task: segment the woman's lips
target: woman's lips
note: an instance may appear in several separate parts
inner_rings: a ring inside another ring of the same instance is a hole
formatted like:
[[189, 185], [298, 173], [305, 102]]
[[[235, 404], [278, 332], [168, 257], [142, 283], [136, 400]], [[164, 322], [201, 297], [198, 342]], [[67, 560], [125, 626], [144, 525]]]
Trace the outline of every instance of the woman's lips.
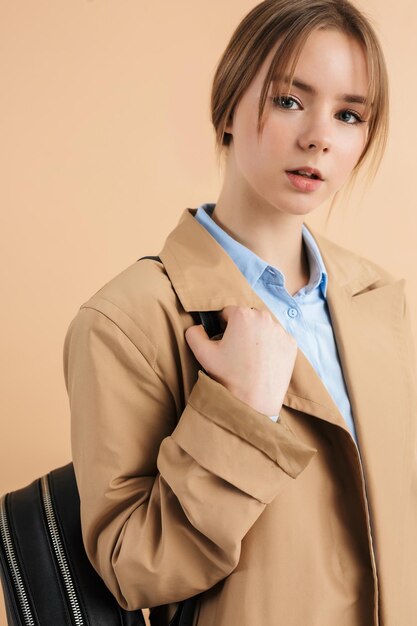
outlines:
[[318, 190], [323, 182], [322, 180], [318, 179], [311, 178], [298, 174], [291, 172], [286, 171], [286, 174], [289, 180], [293, 187], [300, 191], [308, 192], [312, 192]]

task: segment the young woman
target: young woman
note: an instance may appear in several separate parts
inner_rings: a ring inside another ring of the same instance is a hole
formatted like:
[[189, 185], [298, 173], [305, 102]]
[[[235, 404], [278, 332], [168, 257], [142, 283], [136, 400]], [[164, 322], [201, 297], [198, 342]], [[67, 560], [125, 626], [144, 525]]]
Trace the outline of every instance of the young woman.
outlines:
[[[219, 147], [226, 159], [224, 181], [217, 203], [184, 210], [176, 228], [168, 235], [158, 261], [148, 259], [133, 263], [83, 303], [68, 330], [64, 347], [65, 378], [71, 407], [73, 460], [80, 494], [83, 537], [88, 557], [124, 609], [151, 607], [151, 624], [167, 625], [181, 600], [199, 595], [193, 623], [199, 626], [410, 626], [417, 623], [417, 480], [416, 385], [413, 345], [403, 279], [397, 280], [385, 269], [323, 237], [304, 224], [304, 217], [333, 195], [368, 161], [377, 166], [386, 140], [388, 105], [386, 68], [378, 41], [367, 19], [346, 0], [268, 0], [255, 7], [238, 26], [219, 63], [212, 90], [212, 118]], [[214, 341], [193, 317], [199, 311], [218, 311], [222, 332]]]

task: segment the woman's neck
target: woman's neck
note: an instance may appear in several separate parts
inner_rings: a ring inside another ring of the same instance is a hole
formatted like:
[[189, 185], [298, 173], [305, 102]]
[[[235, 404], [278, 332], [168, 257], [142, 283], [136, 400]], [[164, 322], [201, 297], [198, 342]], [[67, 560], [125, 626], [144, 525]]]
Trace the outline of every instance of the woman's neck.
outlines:
[[226, 232], [237, 241], [248, 248], [269, 264], [280, 270], [285, 278], [285, 285], [288, 292], [293, 295], [309, 282], [310, 272], [308, 259], [302, 235], [303, 216], [291, 216], [279, 214], [272, 216], [259, 211], [254, 207], [246, 211], [239, 207], [234, 207], [232, 203], [225, 204], [221, 197], [220, 197], [211, 215], [212, 219]]

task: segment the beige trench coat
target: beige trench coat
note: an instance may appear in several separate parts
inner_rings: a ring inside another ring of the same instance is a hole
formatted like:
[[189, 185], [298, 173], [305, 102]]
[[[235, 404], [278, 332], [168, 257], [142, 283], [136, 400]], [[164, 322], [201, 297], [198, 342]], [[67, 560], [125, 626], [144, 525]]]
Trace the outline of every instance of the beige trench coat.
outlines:
[[403, 279], [399, 280], [374, 263], [339, 246], [312, 230], [328, 271], [328, 304], [357, 430], [361, 456], [343, 418], [316, 372], [300, 349], [278, 424], [238, 399], [201, 369], [183, 335], [194, 321], [190, 311], [220, 310], [227, 305], [244, 305], [269, 310], [219, 244], [194, 218], [196, 209], [185, 209], [159, 254], [164, 265], [152, 260], [135, 261], [87, 300], [70, 323], [64, 343], [64, 374], [70, 402], [72, 454], [81, 501], [82, 533], [88, 557], [122, 607], [130, 610], [152, 606], [152, 624], [165, 625], [180, 600], [202, 592], [194, 623], [200, 626], [415, 626], [417, 622], [417, 414], [415, 356]]

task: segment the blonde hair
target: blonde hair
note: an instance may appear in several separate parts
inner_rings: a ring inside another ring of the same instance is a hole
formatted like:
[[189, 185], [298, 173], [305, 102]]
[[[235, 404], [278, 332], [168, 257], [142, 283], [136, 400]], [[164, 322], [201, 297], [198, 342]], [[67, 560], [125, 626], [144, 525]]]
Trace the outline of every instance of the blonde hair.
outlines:
[[216, 135], [216, 150], [219, 157], [229, 145], [231, 136], [225, 129], [245, 91], [254, 78], [269, 52], [279, 42], [266, 75], [260, 96], [258, 118], [258, 135], [262, 132], [264, 112], [268, 91], [274, 76], [288, 76], [290, 90], [296, 65], [306, 39], [316, 29], [335, 29], [355, 38], [362, 46], [366, 56], [369, 81], [369, 90], [365, 107], [368, 121], [368, 134], [365, 147], [353, 171], [353, 179], [367, 157], [372, 165], [372, 178], [379, 167], [387, 141], [389, 118], [389, 92], [387, 71], [384, 56], [376, 34], [368, 18], [347, 0], [266, 0], [253, 8], [243, 19], [234, 32], [218, 64], [213, 80], [211, 96], [211, 117]]

